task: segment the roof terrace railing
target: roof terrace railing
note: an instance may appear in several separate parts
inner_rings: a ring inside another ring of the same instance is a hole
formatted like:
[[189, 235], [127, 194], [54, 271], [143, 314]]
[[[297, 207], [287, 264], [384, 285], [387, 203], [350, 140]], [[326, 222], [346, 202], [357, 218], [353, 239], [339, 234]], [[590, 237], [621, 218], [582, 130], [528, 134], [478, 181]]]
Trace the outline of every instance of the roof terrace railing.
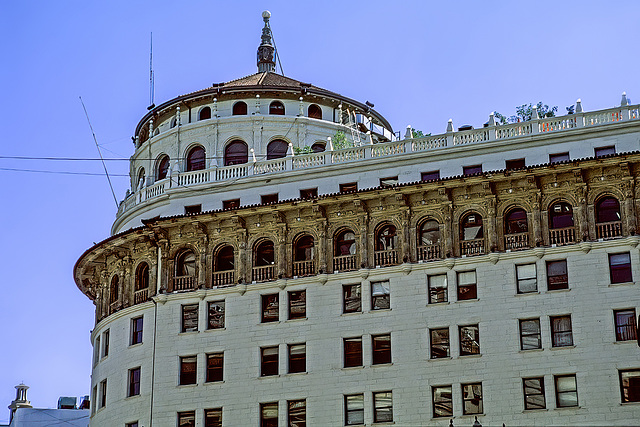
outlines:
[[496, 125], [492, 113], [487, 127], [455, 132], [451, 121], [447, 124], [447, 133], [411, 139], [409, 129], [404, 140], [375, 144], [367, 144], [334, 150], [330, 140], [326, 152], [297, 155], [290, 154], [286, 157], [272, 160], [256, 161], [238, 165], [219, 167], [196, 171], [174, 173], [167, 178], [129, 194], [119, 206], [117, 217], [138, 205], [166, 194], [169, 189], [220, 182], [258, 175], [278, 173], [320, 167], [327, 165], [354, 162], [415, 152], [433, 151], [455, 146], [487, 143], [493, 141], [515, 139], [520, 137], [572, 131], [582, 128], [589, 128], [640, 119], [640, 104], [626, 105], [625, 95], [621, 106], [592, 112], [582, 112], [580, 105], [575, 114], [539, 119], [534, 108], [534, 120], [504, 125]]

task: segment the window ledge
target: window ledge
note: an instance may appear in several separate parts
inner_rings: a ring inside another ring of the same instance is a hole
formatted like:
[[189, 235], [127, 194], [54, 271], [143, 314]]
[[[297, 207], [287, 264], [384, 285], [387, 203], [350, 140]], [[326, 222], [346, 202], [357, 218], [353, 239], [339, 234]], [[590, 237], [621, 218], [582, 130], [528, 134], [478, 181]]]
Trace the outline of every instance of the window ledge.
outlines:
[[640, 405], [640, 401], [636, 401], [634, 402], [622, 402], [618, 405], [621, 406], [635, 406]]
[[456, 300], [455, 303], [459, 303], [476, 302], [481, 300], [478, 298], [472, 298], [474, 299], [470, 299]]
[[391, 363], [386, 363], [372, 364], [371, 366], [372, 368], [383, 367], [393, 366], [393, 362], [389, 362]]
[[180, 335], [191, 335], [196, 334], [200, 331], [196, 330], [194, 331], [183, 331], [178, 334]]
[[558, 293], [567, 292], [571, 291], [571, 288], [566, 288], [564, 289], [555, 289], [551, 290], [547, 289], [546, 293]]
[[582, 409], [581, 406], [570, 406], [566, 407], [555, 407], [554, 410], [578, 410]]
[[428, 303], [427, 306], [432, 306], [443, 305], [447, 305], [451, 304], [447, 301], [442, 301], [444, 302], [438, 302]]
[[519, 353], [524, 354], [535, 352], [541, 352], [545, 349], [543, 348], [537, 348], [535, 349], [519, 350]]
[[260, 376], [257, 378], [261, 380], [263, 379], [278, 378], [282, 375], [277, 374], [279, 375], [272, 375]]
[[469, 418], [477, 416], [483, 416], [485, 415], [483, 411], [482, 413], [464, 414], [462, 414], [458, 417], [463, 418]]
[[446, 357], [430, 358], [429, 357], [428, 362], [432, 362], [446, 360], [452, 360], [452, 357], [450, 356]]
[[522, 411], [523, 414], [535, 412], [546, 412], [549, 410], [546, 408], [538, 408], [534, 409], [526, 409]]
[[282, 322], [278, 320], [278, 321], [259, 322], [258, 325], [269, 325], [278, 324]]
[[344, 312], [340, 315], [342, 316], [346, 316], [359, 315], [365, 313], [362, 311], [355, 311], [351, 312]]
[[632, 340], [614, 341], [613, 344], [618, 345], [624, 345], [637, 343], [637, 340], [634, 339]]
[[364, 365], [360, 365], [362, 366], [357, 366], [345, 367], [341, 368], [341, 370], [346, 371], [353, 370], [364, 369]]
[[371, 313], [376, 312], [388, 312], [392, 311], [392, 308], [387, 308], [383, 309], [371, 309], [370, 311]]
[[290, 372], [285, 375], [289, 376], [304, 375], [306, 375], [308, 374], [308, 371], [303, 371], [305, 372]]
[[206, 381], [205, 380], [204, 385], [210, 385], [223, 384], [226, 382], [223, 380], [219, 381]]
[[127, 401], [128, 400], [138, 398], [142, 395], [141, 394], [137, 394], [137, 395], [126, 396]]
[[180, 388], [194, 388], [198, 386], [198, 384], [196, 383], [194, 384], [178, 384], [177, 386]]
[[626, 286], [636, 285], [635, 284], [635, 282], [623, 282], [619, 283], [612, 283], [607, 286], [609, 287]]
[[130, 344], [128, 348], [132, 348], [142, 346], [143, 344], [143, 342], [139, 342], [141, 343]]
[[514, 296], [518, 297], [522, 297], [532, 295], [540, 295], [540, 291], [532, 291], [528, 292], [517, 292]]
[[567, 349], [571, 349], [576, 348], [575, 343], [574, 345], [568, 346], [563, 346], [551, 347], [550, 350], [553, 351]]
[[284, 322], [292, 322], [305, 321], [309, 319], [306, 316], [304, 317], [289, 319], [288, 319]]
[[458, 358], [478, 358], [482, 356], [482, 354], [472, 354], [468, 355], [459, 355]]
[[203, 331], [204, 332], [208, 332], [221, 331], [225, 331], [226, 329], [226, 327], [222, 328], [208, 328]]
[[374, 422], [371, 424], [375, 426], [390, 425], [395, 425], [395, 422], [393, 421], [385, 421], [381, 422]]

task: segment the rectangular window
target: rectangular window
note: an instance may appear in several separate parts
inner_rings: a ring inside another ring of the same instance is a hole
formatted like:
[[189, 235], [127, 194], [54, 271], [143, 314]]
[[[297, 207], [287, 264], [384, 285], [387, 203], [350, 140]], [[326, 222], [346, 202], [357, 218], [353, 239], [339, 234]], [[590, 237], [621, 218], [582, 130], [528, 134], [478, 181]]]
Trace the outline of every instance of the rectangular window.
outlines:
[[547, 261], [546, 265], [547, 271], [547, 280], [548, 290], [553, 290], [568, 289], [568, 283], [567, 264], [566, 260], [560, 260], [558, 261]]
[[569, 159], [569, 152], [565, 152], [561, 153], [549, 154], [549, 162], [552, 163], [557, 163], [570, 160]]
[[353, 395], [344, 395], [345, 405], [345, 425], [359, 425], [364, 424], [364, 394], [355, 394]]
[[359, 367], [363, 365], [362, 338], [360, 337], [353, 338], [343, 338], [344, 352], [344, 368], [353, 367]]
[[457, 275], [458, 289], [457, 287], [458, 300], [464, 300], [477, 299], [476, 271], [469, 271], [467, 272], [458, 272]]
[[483, 413], [482, 383], [476, 383], [472, 384], [461, 384], [462, 391], [463, 403], [463, 415], [479, 414]]
[[631, 264], [630, 255], [629, 253], [622, 253], [620, 254], [609, 254], [609, 265], [611, 282], [612, 284], [632, 282]]
[[453, 415], [452, 388], [449, 384], [448, 386], [436, 386], [432, 387], [432, 394], [433, 416], [434, 418], [441, 417], [449, 417]]
[[184, 208], [184, 211], [185, 215], [192, 215], [196, 214], [201, 213], [202, 209], [202, 205], [200, 204], [198, 204], [196, 205], [185, 206]]
[[636, 314], [635, 309], [629, 309], [625, 310], [614, 310], [615, 331], [616, 337], [616, 341], [622, 341], [637, 340], [637, 335]]
[[110, 336], [110, 331], [107, 329], [103, 334], [103, 348], [102, 357], [107, 357], [109, 354], [109, 344], [110, 344], [109, 340]]
[[428, 299], [430, 304], [437, 303], [448, 302], [447, 279], [447, 274], [440, 274], [442, 275], [428, 276], [428, 282], [429, 294]]
[[339, 184], [340, 192], [341, 193], [346, 193], [357, 192], [358, 188], [357, 186], [357, 182], [353, 182], [349, 183]]
[[180, 357], [180, 366], [179, 385], [187, 385], [196, 384], [197, 366], [197, 356], [192, 356]]
[[277, 203], [278, 201], [278, 193], [273, 194], [261, 195], [261, 204], [268, 204]]
[[383, 281], [379, 282], [371, 282], [371, 310], [390, 309], [390, 292], [389, 281]]
[[562, 375], [554, 376], [556, 397], [556, 406], [560, 408], [563, 407], [574, 407], [578, 406], [578, 401], [576, 377], [574, 373], [573, 375]]
[[353, 284], [351, 285], [343, 285], [343, 313], [362, 312], [361, 293], [361, 284]]
[[222, 420], [222, 408], [215, 408], [211, 409], [204, 409], [204, 427], [223, 427]]
[[534, 378], [527, 378], [523, 379], [524, 408], [527, 410], [546, 409], [544, 386], [544, 381], [543, 377], [538, 377]]
[[391, 353], [391, 338], [389, 334], [372, 336], [372, 365], [383, 364], [388, 364], [392, 362]]
[[261, 348], [261, 376], [273, 376], [278, 375], [278, 359], [279, 357], [278, 346], [274, 346], [272, 347], [265, 347]]
[[522, 169], [526, 167], [525, 164], [525, 159], [523, 158], [519, 159], [505, 160], [505, 165], [507, 170], [513, 170]]
[[541, 333], [540, 320], [536, 318], [537, 319], [525, 319], [519, 321], [520, 325], [520, 336], [521, 350], [542, 349], [541, 337]]
[[94, 386], [92, 391], [91, 410], [91, 415], [95, 414], [96, 408], [96, 406], [98, 402], [97, 393], [98, 393], [97, 388], [97, 386]]
[[435, 171], [425, 172], [421, 173], [421, 180], [425, 182], [439, 180], [440, 178], [440, 171], [439, 170]]
[[482, 165], [473, 165], [469, 166], [463, 166], [463, 175], [468, 176], [482, 173]]
[[305, 200], [317, 198], [318, 194], [318, 189], [316, 188], [312, 188], [310, 189], [304, 189], [300, 190], [300, 198]]
[[143, 316], [131, 319], [131, 345], [139, 344], [142, 343], [143, 331]]
[[208, 304], [208, 319], [207, 321], [208, 325], [208, 329], [221, 329], [225, 327], [225, 301], [209, 301]]
[[128, 397], [140, 395], [140, 378], [141, 368], [137, 367], [129, 370], [128, 375]]
[[240, 199], [233, 199], [229, 200], [226, 200], [222, 201], [222, 204], [223, 210], [235, 209], [240, 207]]
[[620, 382], [621, 400], [622, 403], [635, 402], [640, 402], [640, 369], [629, 370], [619, 371]]
[[480, 354], [479, 343], [479, 329], [478, 325], [470, 325], [466, 326], [459, 326], [460, 350], [460, 355], [463, 356], [469, 355]]
[[206, 382], [216, 382], [223, 381], [224, 352], [215, 353], [207, 354]]
[[306, 372], [306, 344], [291, 344], [288, 346], [289, 360], [288, 373], [297, 373]]
[[573, 346], [572, 331], [571, 318], [569, 314], [564, 316], [558, 316], [550, 318], [551, 325], [552, 343], [552, 347], [556, 347]]
[[395, 177], [380, 178], [379, 181], [381, 187], [391, 187], [397, 185], [399, 181], [398, 180], [398, 176], [393, 176]]
[[616, 153], [615, 146], [607, 146], [603, 147], [595, 147], [594, 150], [596, 159], [597, 158], [604, 157], [604, 156], [613, 155]]
[[125, 427], [137, 427], [139, 426], [138, 421], [134, 421], [136, 422], [127, 423], [126, 422]]
[[450, 357], [450, 349], [449, 328], [440, 328], [436, 329], [430, 329], [430, 359], [445, 358]]
[[182, 305], [181, 330], [181, 332], [189, 332], [198, 331], [198, 304], [189, 304], [187, 305]]
[[267, 403], [260, 403], [260, 427], [278, 427], [278, 402], [271, 402]]
[[177, 419], [178, 417], [178, 427], [195, 427], [195, 411], [187, 411], [185, 412], [178, 412]]
[[270, 322], [277, 322], [279, 319], [279, 294], [268, 294], [261, 296], [262, 304], [262, 311], [261, 322], [265, 323]]
[[287, 426], [292, 427], [306, 427], [306, 400], [291, 400], [287, 402]]
[[300, 291], [292, 291], [288, 292], [288, 303], [289, 301], [288, 313], [289, 319], [297, 319], [306, 317], [306, 290]]
[[100, 382], [100, 386], [99, 388], [100, 392], [99, 399], [99, 403], [98, 407], [101, 408], [105, 407], [107, 403], [107, 379], [104, 379], [104, 380]]
[[392, 391], [387, 391], [383, 392], [373, 392], [374, 423], [387, 422], [393, 422], [393, 414], [392, 395]]
[[95, 365], [99, 362], [100, 358], [101, 344], [101, 339], [100, 335], [98, 335], [95, 340], [94, 345], [94, 365]]
[[533, 264], [517, 265], [516, 267], [517, 289], [518, 294], [537, 292], [537, 278], [536, 265], [534, 262]]

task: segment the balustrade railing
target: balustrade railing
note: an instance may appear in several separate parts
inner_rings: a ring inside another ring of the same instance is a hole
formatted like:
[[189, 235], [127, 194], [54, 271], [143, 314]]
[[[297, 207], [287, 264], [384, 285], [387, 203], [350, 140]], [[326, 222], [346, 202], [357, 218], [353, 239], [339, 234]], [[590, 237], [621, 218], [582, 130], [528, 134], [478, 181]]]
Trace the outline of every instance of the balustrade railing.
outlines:
[[141, 289], [134, 292], [134, 303], [137, 304], [142, 303], [148, 300], [148, 295], [149, 291], [148, 288], [144, 288], [146, 289]]
[[270, 281], [275, 279], [275, 265], [267, 265], [265, 266], [258, 266], [252, 268], [252, 281], [257, 282], [261, 282]]
[[325, 164], [325, 153], [313, 153], [315, 154], [298, 155], [293, 158], [292, 166], [294, 170], [298, 169], [302, 169], [312, 167], [321, 166]]
[[564, 116], [562, 117], [557, 117], [541, 119], [538, 124], [540, 133], [557, 131], [561, 130], [572, 129], [577, 127], [577, 121], [576, 116]]
[[261, 162], [256, 162], [254, 165], [254, 169], [253, 171], [254, 175], [266, 174], [270, 173], [281, 172], [286, 170], [286, 158], [280, 158], [278, 159], [274, 159]]
[[564, 245], [575, 243], [575, 227], [565, 227], [567, 228], [549, 229], [550, 237], [550, 244], [554, 244], [559, 246]]
[[529, 248], [529, 236], [527, 231], [523, 233], [518, 233], [508, 234], [504, 236], [505, 246], [505, 250], [518, 250], [525, 249]]
[[376, 157], [381, 157], [391, 155], [396, 155], [405, 153], [405, 147], [404, 140], [400, 142], [393, 142], [381, 144], [376, 144], [371, 146], [371, 156], [375, 158]]
[[356, 262], [356, 254], [351, 254], [349, 255], [345, 255], [337, 256], [333, 258], [333, 271], [336, 272], [348, 271], [352, 271], [357, 269]]
[[441, 259], [442, 258], [441, 253], [441, 246], [438, 244], [434, 244], [432, 245], [422, 245], [417, 247], [417, 257], [418, 261], [425, 261]]
[[398, 255], [397, 250], [393, 249], [388, 250], [374, 251], [374, 261], [376, 266], [389, 266], [398, 264]]
[[313, 260], [305, 260], [301, 261], [293, 261], [293, 276], [301, 277], [314, 275], [316, 274], [315, 269], [315, 264]]
[[177, 276], [173, 278], [173, 289], [177, 291], [191, 290], [195, 289], [196, 280], [194, 276]]
[[488, 128], [480, 128], [482, 129], [477, 129], [465, 131], [459, 131], [454, 134], [453, 145], [461, 145], [486, 141], [489, 139], [489, 133]]
[[248, 164], [238, 164], [240, 165], [235, 165], [218, 168], [215, 171], [216, 181], [223, 181], [245, 177], [247, 176]]
[[177, 184], [180, 186], [184, 186], [195, 185], [204, 183], [209, 182], [209, 170], [199, 170], [197, 171], [193, 171], [181, 173], [177, 175]]
[[413, 140], [411, 146], [412, 151], [424, 151], [429, 150], [446, 147], [447, 145], [447, 139], [446, 135], [439, 135], [437, 136], [431, 136]]
[[598, 239], [608, 239], [618, 237], [622, 235], [622, 225], [621, 221], [613, 221], [615, 222], [597, 223], [596, 226], [596, 233]]
[[234, 270], [229, 270], [225, 271], [219, 271], [213, 272], [212, 277], [212, 285], [218, 287], [234, 285], [235, 283], [234, 275]]
[[353, 147], [355, 148], [350, 148], [336, 151], [332, 152], [332, 163], [341, 163], [350, 161], [361, 160], [365, 158], [365, 154], [364, 147]]
[[462, 255], [468, 256], [484, 254], [485, 250], [484, 249], [484, 239], [474, 239], [470, 240], [465, 240], [460, 242], [461, 254]]
[[500, 125], [495, 128], [496, 134], [496, 139], [500, 139], [515, 138], [532, 134], [532, 122], [520, 122], [506, 125]]

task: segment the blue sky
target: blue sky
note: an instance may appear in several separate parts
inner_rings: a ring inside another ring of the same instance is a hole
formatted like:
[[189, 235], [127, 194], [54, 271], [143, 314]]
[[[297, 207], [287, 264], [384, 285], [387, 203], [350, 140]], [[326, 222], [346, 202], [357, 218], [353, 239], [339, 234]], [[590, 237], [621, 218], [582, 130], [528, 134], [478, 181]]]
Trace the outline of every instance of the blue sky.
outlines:
[[[105, 157], [126, 159], [134, 152], [130, 137], [149, 103], [149, 35], [153, 31], [156, 104], [179, 95], [254, 73], [264, 8], [272, 12], [271, 22], [285, 74], [358, 100], [370, 100], [398, 131], [409, 125], [434, 134], [444, 132], [450, 117], [456, 127], [463, 124], [482, 125], [494, 109], [510, 116], [518, 104], [542, 102], [558, 106], [560, 112], [580, 98], [586, 111], [617, 105], [624, 90], [633, 103], [640, 102], [638, 41], [639, 35], [640, 1], [624, 0], [615, 2], [591, 1], [484, 2], [472, 1], [397, 1], [304, 2], [122, 1], [96, 2], [58, 1], [3, 2], [0, 7], [1, 75], [2, 86], [0, 156], [96, 158], [97, 154], [79, 97], [83, 98]], [[77, 290], [72, 278], [72, 266], [85, 249], [108, 236], [116, 209], [105, 176], [69, 175], [60, 172], [102, 173], [101, 163], [90, 161], [31, 161], [0, 158], [1, 288], [0, 315], [0, 409], [15, 397], [13, 386], [23, 381], [30, 386], [29, 398], [36, 407], [55, 407], [58, 396], [89, 394], [91, 354], [89, 336], [94, 320], [93, 304]], [[117, 199], [122, 199], [128, 186], [127, 178], [113, 176]], [[113, 175], [128, 173], [127, 161], [109, 161], [108, 168]], [[18, 172], [3, 169], [47, 170], [58, 173]], [[0, 422], [8, 418], [8, 412], [0, 411]]]

